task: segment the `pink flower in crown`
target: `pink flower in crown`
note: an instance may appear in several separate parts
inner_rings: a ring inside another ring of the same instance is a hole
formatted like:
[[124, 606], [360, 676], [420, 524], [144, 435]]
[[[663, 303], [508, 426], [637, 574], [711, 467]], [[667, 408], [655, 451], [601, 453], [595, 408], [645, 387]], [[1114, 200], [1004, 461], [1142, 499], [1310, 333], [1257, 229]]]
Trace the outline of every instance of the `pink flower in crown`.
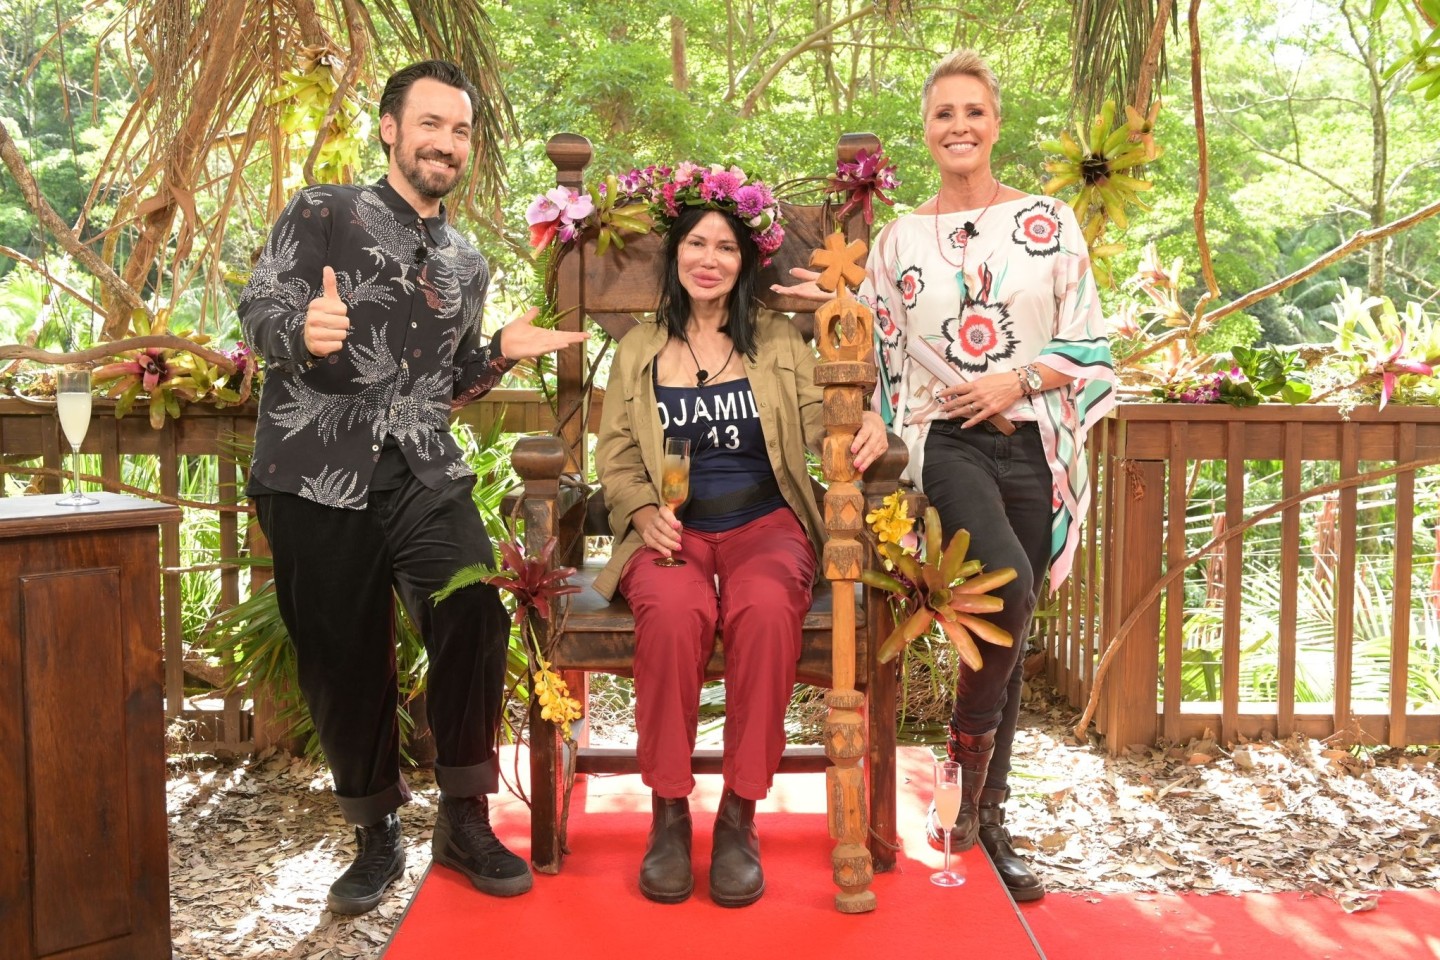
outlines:
[[744, 175], [734, 173], [734, 168], [727, 170], [714, 168], [703, 176], [700, 188], [700, 196], [707, 201], [721, 201], [733, 199], [744, 182]]
[[754, 240], [761, 254], [761, 267], [768, 265], [775, 252], [782, 246], [784, 238], [784, 229], [777, 223], [773, 223], [767, 230], [755, 236]]
[[759, 216], [769, 204], [766, 203], [765, 191], [762, 187], [754, 185], [743, 185], [736, 190], [733, 198], [736, 206], [736, 214], [743, 220], [748, 220]]
[[674, 169], [673, 182], [680, 186], [689, 185], [698, 174], [702, 173], [704, 168], [688, 161], [681, 161]]
[[672, 218], [678, 216], [678, 206], [675, 199], [677, 192], [680, 188], [676, 181], [671, 181], [663, 184], [660, 191], [665, 210], [667, 216]]

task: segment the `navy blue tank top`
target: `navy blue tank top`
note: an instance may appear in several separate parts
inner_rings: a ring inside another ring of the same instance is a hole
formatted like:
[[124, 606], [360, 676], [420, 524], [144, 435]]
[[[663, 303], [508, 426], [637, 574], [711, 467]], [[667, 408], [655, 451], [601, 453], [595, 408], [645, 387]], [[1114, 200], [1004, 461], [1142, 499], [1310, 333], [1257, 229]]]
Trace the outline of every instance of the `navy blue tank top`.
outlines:
[[[784, 506], [766, 450], [761, 423], [748, 377], [705, 387], [669, 387], [656, 384], [657, 409], [665, 436], [689, 438], [691, 450], [690, 506], [726, 496], [737, 497], [743, 505], [701, 518], [687, 517], [685, 507], [678, 512], [686, 527], [709, 532], [731, 530]], [[758, 491], [748, 498], [743, 491]]]

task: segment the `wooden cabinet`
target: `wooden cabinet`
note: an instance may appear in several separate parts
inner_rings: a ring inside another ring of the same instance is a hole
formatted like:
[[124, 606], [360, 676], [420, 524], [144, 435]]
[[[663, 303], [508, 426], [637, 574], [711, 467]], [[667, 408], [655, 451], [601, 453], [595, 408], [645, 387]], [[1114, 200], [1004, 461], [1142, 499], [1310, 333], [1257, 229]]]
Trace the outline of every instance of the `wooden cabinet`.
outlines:
[[80, 509], [55, 506], [56, 495], [0, 499], [0, 944], [6, 960], [146, 960], [170, 957], [169, 906], [157, 524], [178, 518], [179, 510], [124, 496], [98, 493], [99, 505]]

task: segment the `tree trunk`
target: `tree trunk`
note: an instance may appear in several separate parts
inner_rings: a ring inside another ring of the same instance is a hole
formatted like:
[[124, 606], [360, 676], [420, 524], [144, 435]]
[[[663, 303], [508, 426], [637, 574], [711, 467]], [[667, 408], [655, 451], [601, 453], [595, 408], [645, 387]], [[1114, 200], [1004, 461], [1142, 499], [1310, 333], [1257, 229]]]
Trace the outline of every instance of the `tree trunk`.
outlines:
[[[116, 216], [128, 218], [139, 206], [151, 206], [141, 220], [141, 230], [121, 276], [132, 290], [144, 290], [150, 272], [167, 243], [181, 197], [193, 197], [197, 173], [203, 166], [207, 153], [208, 131], [215, 119], [214, 113], [220, 106], [213, 98], [213, 92], [222, 88], [242, 41], [241, 31], [246, 5], [245, 0], [220, 0], [226, 5], [204, 43], [198, 46], [201, 68], [189, 101], [188, 113], [181, 123], [162, 179], [154, 194], [141, 204], [122, 204]], [[128, 330], [129, 313], [111, 308], [103, 333], [111, 339], [123, 336]]]
[[689, 88], [689, 84], [686, 63], [686, 51], [685, 22], [680, 16], [672, 16], [670, 21], [671, 29], [671, 45], [672, 79], [674, 88], [678, 91], [684, 91]]

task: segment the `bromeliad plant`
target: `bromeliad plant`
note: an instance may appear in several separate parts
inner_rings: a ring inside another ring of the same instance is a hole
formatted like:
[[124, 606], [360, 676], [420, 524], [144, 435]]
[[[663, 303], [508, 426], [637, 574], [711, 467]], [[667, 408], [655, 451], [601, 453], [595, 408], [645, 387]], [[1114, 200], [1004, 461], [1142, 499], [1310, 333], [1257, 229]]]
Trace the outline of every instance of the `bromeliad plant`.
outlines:
[[881, 646], [877, 655], [880, 662], [890, 662], [912, 641], [928, 633], [937, 622], [965, 664], [979, 671], [984, 663], [976, 639], [1004, 647], [1013, 646], [1014, 638], [1006, 631], [978, 615], [1002, 611], [1003, 599], [990, 593], [1016, 578], [1014, 567], [985, 572], [981, 560], [967, 557], [970, 540], [969, 531], [958, 530], [942, 550], [942, 529], [937, 511], [932, 506], [926, 509], [923, 544], [908, 549], [904, 542], [911, 534], [904, 497], [899, 491], [885, 499], [883, 507], [868, 514], [866, 518], [877, 538], [877, 549], [890, 571], [866, 570], [861, 574], [864, 584], [890, 593], [897, 610], [897, 625]]
[[[120, 360], [97, 368], [91, 376], [95, 385], [117, 400], [115, 410], [116, 418], [125, 416], [139, 399], [148, 399], [150, 426], [160, 430], [167, 416], [179, 418], [183, 403], [202, 401], [212, 403], [218, 408], [244, 403], [257, 383], [258, 371], [251, 350], [242, 343], [224, 354], [235, 365], [233, 373], [199, 355], [180, 349], [153, 347], [125, 352]], [[138, 336], [167, 333], [167, 313], [160, 312], [151, 326], [143, 315], [137, 315], [132, 323]], [[203, 347], [210, 342], [210, 336], [179, 330], [176, 335]]]
[[1334, 351], [1354, 380], [1345, 389], [1364, 388], [1379, 383], [1379, 406], [1382, 410], [1401, 387], [1413, 388], [1423, 383], [1433, 386], [1432, 377], [1440, 366], [1440, 325], [1429, 321], [1418, 303], [1410, 303], [1402, 315], [1388, 298], [1366, 296], [1363, 291], [1351, 288], [1342, 279], [1341, 292], [1336, 303], [1337, 323], [1324, 325], [1335, 332]]
[[499, 546], [502, 562], [499, 570], [477, 564], [460, 569], [433, 598], [439, 603], [460, 589], [479, 583], [485, 583], [510, 593], [515, 599], [514, 622], [519, 625], [531, 662], [530, 669], [532, 694], [541, 705], [543, 718], [557, 725], [566, 741], [571, 740], [571, 724], [582, 716], [581, 704], [571, 697], [563, 679], [551, 669], [534, 629], [533, 613], [548, 625], [551, 621], [551, 604], [561, 596], [578, 593], [581, 588], [568, 582], [575, 573], [574, 567], [550, 568], [558, 540], [552, 536], [538, 558], [525, 556], [518, 544], [502, 541]]
[[1091, 123], [1077, 122], [1075, 138], [1063, 130], [1057, 139], [1044, 141], [1040, 148], [1055, 156], [1044, 165], [1053, 176], [1043, 185], [1044, 193], [1052, 196], [1072, 188], [1079, 188], [1069, 202], [1080, 223], [1090, 254], [1092, 269], [1098, 282], [1108, 287], [1114, 284], [1108, 260], [1125, 249], [1123, 244], [1104, 241], [1107, 228], [1112, 224], [1121, 231], [1128, 229], [1129, 206], [1148, 211], [1149, 207], [1138, 195], [1152, 189], [1153, 184], [1130, 173], [1160, 157], [1163, 152], [1153, 136], [1161, 101], [1155, 101], [1145, 115], [1127, 104], [1125, 117], [1116, 122], [1116, 104], [1107, 100]]

